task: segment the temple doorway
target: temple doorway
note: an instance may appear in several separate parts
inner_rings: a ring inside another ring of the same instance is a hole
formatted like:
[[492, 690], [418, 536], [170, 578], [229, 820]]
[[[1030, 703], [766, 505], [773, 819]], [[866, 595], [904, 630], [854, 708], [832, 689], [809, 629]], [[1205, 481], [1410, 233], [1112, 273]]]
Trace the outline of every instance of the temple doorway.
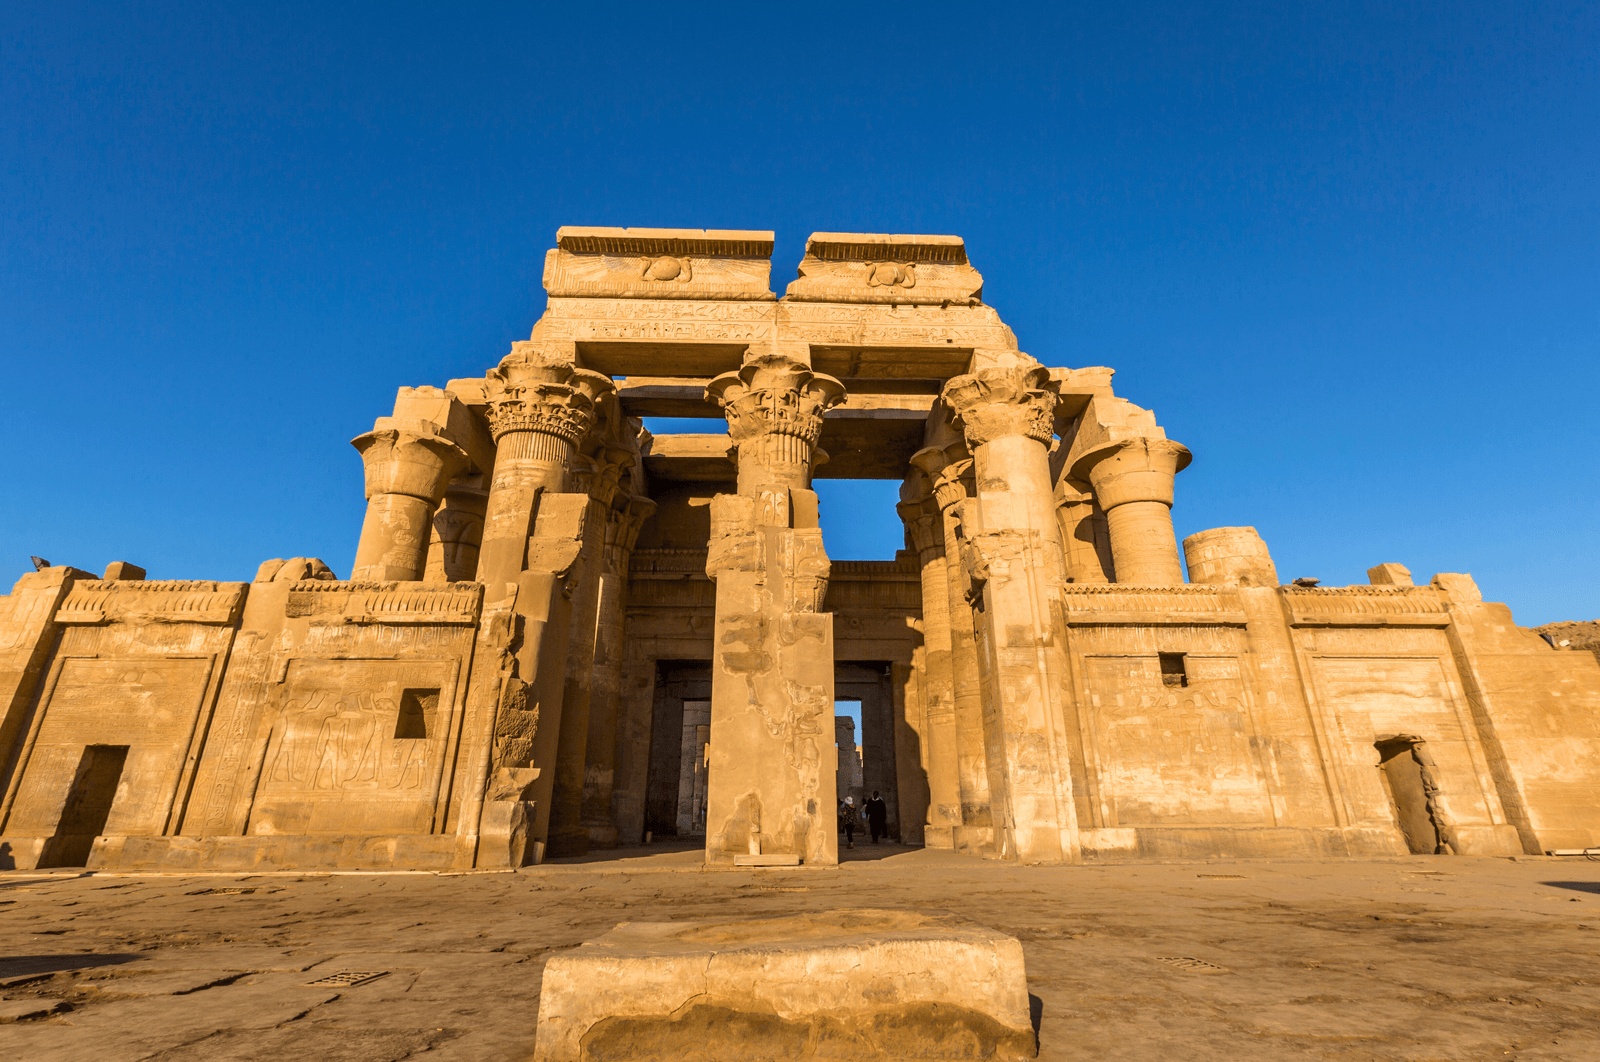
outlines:
[[705, 837], [707, 783], [706, 748], [709, 741], [711, 705], [711, 669], [709, 661], [684, 661], [662, 660], [657, 662], [644, 828], [656, 840], [669, 838], [694, 839]]
[[114, 803], [129, 750], [128, 746], [90, 745], [83, 752], [54, 836], [45, 844], [38, 867], [63, 867], [86, 866], [95, 839], [102, 834]]
[[[857, 809], [876, 791], [887, 804], [887, 837], [895, 842], [901, 840], [900, 816], [895, 742], [896, 724], [890, 665], [887, 661], [839, 662], [835, 667], [835, 704], [842, 707], [859, 705], [859, 726], [854, 733], [859, 752], [860, 790], [854, 799]], [[845, 750], [840, 747], [840, 776], [845, 770]], [[846, 795], [841, 778], [840, 793]]]
[[1435, 854], [1441, 850], [1443, 840], [1435, 820], [1433, 790], [1425, 765], [1421, 739], [1402, 736], [1376, 742], [1382, 774], [1396, 817], [1397, 824], [1405, 838], [1409, 851], [1414, 854]]

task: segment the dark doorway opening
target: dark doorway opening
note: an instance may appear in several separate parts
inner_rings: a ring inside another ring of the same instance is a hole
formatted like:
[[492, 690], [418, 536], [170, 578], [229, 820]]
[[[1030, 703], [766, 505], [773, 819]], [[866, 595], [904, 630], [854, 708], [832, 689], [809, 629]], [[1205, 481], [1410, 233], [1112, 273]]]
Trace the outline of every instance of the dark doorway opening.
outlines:
[[[835, 666], [835, 702], [859, 701], [860, 726], [856, 739], [860, 749], [861, 795], [855, 802], [858, 808], [876, 791], [885, 802], [887, 811], [886, 838], [895, 841], [902, 839], [897, 774], [895, 731], [895, 706], [891, 680], [891, 665], [887, 661], [837, 662]], [[867, 830], [863, 822], [858, 838]]]
[[44, 846], [38, 867], [63, 867], [86, 866], [95, 839], [102, 834], [115, 798], [129, 748], [125, 746], [91, 745], [84, 749], [55, 834]]
[[660, 660], [657, 665], [645, 807], [645, 829], [654, 839], [705, 836], [705, 797], [708, 779], [705, 767], [705, 750], [709, 737], [711, 686], [710, 661], [684, 661]]
[[1397, 823], [1406, 841], [1409, 851], [1415, 854], [1435, 854], [1441, 850], [1442, 839], [1436, 821], [1431, 780], [1426, 768], [1420, 739], [1402, 736], [1378, 741], [1376, 747], [1380, 756], [1380, 767], [1396, 816]]

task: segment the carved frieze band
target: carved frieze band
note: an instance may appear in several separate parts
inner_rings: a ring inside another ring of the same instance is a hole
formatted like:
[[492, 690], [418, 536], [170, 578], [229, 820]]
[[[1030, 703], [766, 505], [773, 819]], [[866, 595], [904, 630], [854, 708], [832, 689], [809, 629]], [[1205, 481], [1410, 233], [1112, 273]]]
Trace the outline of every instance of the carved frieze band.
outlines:
[[306, 580], [292, 585], [285, 613], [291, 617], [320, 617], [322, 622], [342, 624], [439, 625], [455, 626], [476, 624], [483, 594], [481, 585], [474, 583], [457, 583], [423, 587], [413, 583]]
[[115, 621], [134, 622], [191, 623], [212, 625], [233, 623], [237, 617], [247, 584], [241, 582], [92, 580], [76, 582], [56, 611], [55, 622], [63, 624], [97, 624]]

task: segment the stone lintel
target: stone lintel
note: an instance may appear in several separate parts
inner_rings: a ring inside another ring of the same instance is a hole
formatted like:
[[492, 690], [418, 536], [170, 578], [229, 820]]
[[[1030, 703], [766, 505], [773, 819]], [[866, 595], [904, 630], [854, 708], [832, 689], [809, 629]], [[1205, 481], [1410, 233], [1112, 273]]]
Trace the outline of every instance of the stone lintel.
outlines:
[[645, 376], [664, 376], [710, 380], [720, 374], [739, 369], [751, 344], [744, 341], [727, 342], [683, 341], [663, 336], [658, 338], [633, 340], [580, 341], [576, 346], [582, 366], [612, 377]]
[[[723, 418], [723, 411], [706, 396], [707, 379], [696, 377], [625, 377], [617, 383], [617, 394], [627, 415], [645, 417]], [[892, 389], [880, 393], [850, 389], [840, 405], [829, 411], [828, 416], [871, 416], [880, 412], [889, 417], [910, 413], [923, 418], [932, 407], [936, 394], [933, 382], [884, 380], [870, 381]]]
[[806, 253], [798, 269], [798, 278], [787, 287], [785, 299], [792, 302], [887, 303], [892, 305], [975, 306], [981, 304], [983, 278], [968, 262], [963, 242], [960, 237], [888, 234], [814, 233], [807, 243]]
[[544, 287], [552, 297], [670, 300], [733, 300], [751, 302], [773, 301], [776, 297], [769, 289], [773, 232], [751, 231], [564, 227], [558, 231], [558, 245], [545, 256]]
[[1075, 418], [1086, 410], [1091, 400], [1097, 397], [1114, 398], [1112, 380], [1115, 370], [1107, 367], [1087, 367], [1075, 369], [1050, 367], [1049, 377], [1058, 395], [1056, 414], [1058, 420]]
[[[816, 479], [903, 479], [912, 454], [922, 448], [927, 410], [916, 401], [903, 408], [858, 409], [834, 409], [824, 417], [819, 445], [829, 458], [812, 473]], [[732, 444], [727, 434], [664, 434], [653, 436], [644, 464], [653, 479], [687, 482], [700, 481], [720, 482], [735, 479], [735, 464], [727, 454]], [[687, 415], [630, 411], [630, 415]], [[916, 399], [921, 396], [896, 396]]]
[[733, 481], [736, 477], [736, 468], [729, 454], [733, 444], [730, 436], [724, 434], [666, 434], [652, 436], [644, 464], [651, 478], [685, 482], [700, 481]]

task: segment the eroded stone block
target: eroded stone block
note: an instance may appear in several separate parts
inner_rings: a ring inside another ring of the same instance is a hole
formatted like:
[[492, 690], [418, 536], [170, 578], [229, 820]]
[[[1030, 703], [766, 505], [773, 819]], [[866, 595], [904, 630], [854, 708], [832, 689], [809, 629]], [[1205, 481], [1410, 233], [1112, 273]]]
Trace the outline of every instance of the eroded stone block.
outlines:
[[715, 922], [623, 923], [597, 940], [550, 960], [544, 971], [539, 1013], [536, 1062], [691, 1058], [708, 1062], [765, 1059], [911, 1060], [916, 1059], [1022, 1059], [1036, 1056], [1021, 945], [1012, 937], [953, 916], [869, 909], [845, 909], [782, 919]]

